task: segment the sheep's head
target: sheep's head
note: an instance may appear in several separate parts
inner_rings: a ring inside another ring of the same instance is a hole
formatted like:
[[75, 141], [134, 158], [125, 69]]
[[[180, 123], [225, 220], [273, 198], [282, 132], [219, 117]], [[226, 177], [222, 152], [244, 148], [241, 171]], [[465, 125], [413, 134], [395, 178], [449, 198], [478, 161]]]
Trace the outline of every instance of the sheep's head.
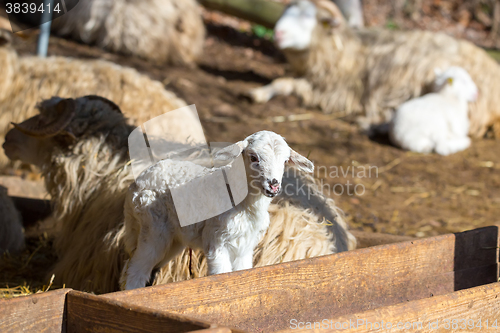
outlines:
[[20, 160], [25, 163], [41, 166], [49, 159], [52, 151], [56, 148], [64, 150], [70, 147], [81, 138], [93, 135], [106, 135], [114, 125], [118, 129], [126, 124], [119, 108], [113, 102], [98, 96], [86, 96], [76, 99], [64, 99], [56, 97], [44, 101], [38, 106], [39, 114], [18, 124], [13, 123], [14, 127], [7, 133], [3, 147], [6, 155], [12, 160]]
[[346, 26], [346, 22], [337, 6], [329, 0], [297, 0], [291, 2], [282, 15], [276, 24], [274, 37], [277, 47], [281, 49], [290, 49], [299, 51], [308, 49], [312, 41], [315, 28], [324, 30], [328, 35], [335, 29]]
[[452, 66], [443, 71], [437, 68], [435, 70], [436, 78], [434, 82], [434, 91], [441, 91], [445, 89], [453, 93], [458, 97], [464, 97], [469, 102], [473, 102], [477, 100], [478, 94], [478, 89], [476, 85], [467, 71], [463, 67]]
[[313, 163], [289, 147], [283, 137], [273, 132], [267, 131], [260, 131], [233, 145], [225, 148], [216, 153], [215, 158], [230, 159], [237, 157], [239, 154], [243, 154], [249, 185], [249, 189], [250, 193], [256, 194], [255, 191], [269, 197], [274, 197], [280, 193], [282, 189], [281, 187], [282, 179], [285, 169], [285, 164], [290, 164], [305, 172], [312, 173], [314, 169]]

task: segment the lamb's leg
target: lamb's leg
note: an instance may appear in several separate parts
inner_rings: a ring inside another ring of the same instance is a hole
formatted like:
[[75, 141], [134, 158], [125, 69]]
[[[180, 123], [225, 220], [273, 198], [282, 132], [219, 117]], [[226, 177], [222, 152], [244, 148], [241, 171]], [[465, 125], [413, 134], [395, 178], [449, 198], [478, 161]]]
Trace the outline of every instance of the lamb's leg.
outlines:
[[234, 257], [233, 266], [233, 271], [237, 271], [242, 270], [249, 269], [253, 268], [253, 251], [248, 251], [244, 253], [237, 253], [235, 259]]
[[174, 259], [184, 250], [186, 246], [180, 242], [174, 241], [170, 247], [169, 251], [165, 253], [163, 258], [162, 259], [155, 267], [155, 268], [160, 269], [167, 265], [170, 261]]
[[448, 155], [464, 150], [470, 146], [471, 141], [469, 137], [465, 137], [461, 138], [455, 138], [440, 142], [436, 145], [435, 151], [439, 154], [444, 156]]
[[211, 275], [224, 273], [231, 272], [232, 268], [230, 254], [227, 248], [223, 246], [213, 247], [205, 251], [206, 256], [207, 260], [208, 270], [208, 275]]
[[253, 89], [249, 93], [254, 102], [260, 103], [264, 103], [268, 101], [275, 96], [280, 95], [286, 96], [292, 94], [294, 94], [301, 98], [305, 102], [303, 103], [309, 104], [311, 100], [312, 88], [310, 84], [307, 80], [303, 79], [289, 78], [279, 78], [274, 80], [269, 84], [265, 86]]
[[169, 251], [170, 245], [164, 243], [157, 233], [151, 232], [146, 235], [139, 235], [137, 247], [124, 270], [124, 274], [121, 278], [121, 286], [125, 280], [124, 286], [126, 290], [134, 289], [138, 288], [145, 287], [150, 278], [152, 270], [161, 262], [164, 257], [166, 252], [165, 250]]

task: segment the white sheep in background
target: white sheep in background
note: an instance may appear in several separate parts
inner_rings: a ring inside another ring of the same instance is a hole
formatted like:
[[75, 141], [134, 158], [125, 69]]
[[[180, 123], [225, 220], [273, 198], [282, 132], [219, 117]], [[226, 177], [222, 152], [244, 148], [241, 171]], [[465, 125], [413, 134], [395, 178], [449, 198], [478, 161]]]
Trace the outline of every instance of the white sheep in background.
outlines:
[[441, 73], [436, 69], [436, 78], [434, 84], [434, 92], [404, 103], [396, 110], [394, 117], [390, 124], [389, 134], [393, 143], [405, 149], [422, 153], [428, 153], [434, 151], [441, 155], [448, 155], [468, 148], [471, 142], [468, 136], [469, 128], [468, 103], [476, 101], [478, 94], [478, 89], [466, 70], [460, 67], [451, 67]]
[[[205, 30], [199, 6], [195, 0], [86, 0], [78, 2], [76, 6], [65, 14], [53, 20], [50, 30], [60, 35], [69, 37], [87, 44], [94, 44], [108, 51], [136, 56], [158, 64], [168, 63], [193, 65], [203, 50]], [[33, 0], [39, 6], [44, 2], [41, 0]], [[35, 17], [35, 23], [39, 22], [39, 18]], [[23, 15], [20, 19], [26, 19]]]
[[186, 161], [163, 160], [146, 169], [131, 186], [125, 202], [125, 247], [131, 258], [125, 267], [121, 279], [121, 284], [126, 290], [144, 287], [149, 279], [154, 268], [160, 268], [171, 260], [187, 247], [203, 250], [207, 259], [209, 275], [252, 268], [254, 250], [269, 226], [270, 220], [268, 210], [272, 200], [281, 190], [281, 183], [286, 163], [290, 163], [303, 171], [313, 173], [314, 164], [290, 148], [282, 137], [270, 131], [260, 131], [233, 145], [218, 151], [215, 155], [215, 159], [230, 160], [242, 154], [247, 175], [248, 194], [243, 201], [231, 209], [217, 216], [195, 224], [182, 227], [175, 211], [170, 189], [211, 173], [211, 169]]
[[433, 80], [435, 67], [446, 68], [452, 66], [462, 66], [477, 84], [482, 97], [470, 105], [470, 136], [482, 138], [489, 128], [493, 127], [496, 137], [500, 138], [500, 93], [500, 65], [481, 48], [468, 41], [454, 38], [443, 33], [416, 30], [408, 31], [392, 31], [384, 29], [351, 29], [334, 3], [328, 0], [293, 0], [277, 23], [275, 29], [275, 44], [283, 52], [291, 66], [294, 76], [278, 78], [268, 85], [252, 90], [249, 95], [257, 102], [265, 102], [276, 95], [296, 94], [307, 107], [318, 107], [327, 113], [336, 113], [340, 115], [354, 114], [359, 115], [358, 120], [364, 129], [369, 129], [389, 122], [396, 108], [403, 103], [424, 93]]
[[7, 188], [0, 186], [0, 256], [3, 252], [8, 251], [14, 253], [18, 252], [24, 248], [24, 236], [21, 216], [17, 210], [12, 200], [7, 193]]

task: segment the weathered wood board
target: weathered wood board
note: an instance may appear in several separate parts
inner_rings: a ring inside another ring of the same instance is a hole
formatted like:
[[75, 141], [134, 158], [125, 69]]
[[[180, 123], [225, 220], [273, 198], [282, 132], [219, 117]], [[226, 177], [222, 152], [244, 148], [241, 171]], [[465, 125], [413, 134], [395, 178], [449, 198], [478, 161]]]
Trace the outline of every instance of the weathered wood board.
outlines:
[[387, 324], [410, 323], [414, 331], [454, 331], [452, 324], [467, 325], [467, 331], [494, 330], [500, 325], [500, 299], [500, 285], [498, 281], [499, 237], [498, 227], [494, 226], [461, 233], [374, 247], [327, 256], [147, 288], [98, 296], [66, 289], [7, 300], [0, 300], [0, 332], [32, 331], [41, 332], [182, 332], [208, 333], [297, 331], [309, 322], [326, 333], [336, 328], [335, 323], [356, 322], [355, 332], [387, 331]]
[[65, 325], [65, 302], [66, 294], [72, 289], [60, 289], [54, 291], [9, 299], [0, 299], [0, 331], [4, 333], [9, 332], [63, 332]]
[[208, 323], [202, 321], [190, 319], [176, 314], [167, 313], [164, 311], [160, 312], [140, 306], [127, 304], [126, 302], [116, 301], [77, 291], [71, 291], [67, 297], [67, 333], [94, 332], [167, 332], [178, 333], [185, 332], [230, 333], [230, 329], [222, 327], [213, 327]]
[[472, 332], [500, 332], [500, 283], [495, 283], [459, 291], [453, 293], [399, 304], [345, 316], [322, 320], [316, 323], [308, 322], [307, 318], [302, 318], [297, 322], [290, 323], [289, 329], [281, 331], [279, 333], [290, 333], [307, 332], [324, 333], [336, 331], [349, 332], [387, 332], [391, 330], [395, 331], [442, 332], [453, 332], [457, 331]]
[[161, 312], [166, 311], [226, 326], [254, 332], [288, 329], [292, 318], [306, 318], [311, 321], [346, 315], [410, 301], [432, 297], [498, 281], [498, 227], [493, 226], [456, 234], [452, 234], [418, 240], [375, 247], [326, 256], [187, 281], [123, 292], [107, 294], [100, 297], [123, 302]]
[[367, 232], [363, 231], [351, 230], [351, 232], [355, 237], [357, 241], [357, 249], [387, 244], [417, 240], [418, 238], [408, 236], [390, 235], [392, 234], [377, 233]]

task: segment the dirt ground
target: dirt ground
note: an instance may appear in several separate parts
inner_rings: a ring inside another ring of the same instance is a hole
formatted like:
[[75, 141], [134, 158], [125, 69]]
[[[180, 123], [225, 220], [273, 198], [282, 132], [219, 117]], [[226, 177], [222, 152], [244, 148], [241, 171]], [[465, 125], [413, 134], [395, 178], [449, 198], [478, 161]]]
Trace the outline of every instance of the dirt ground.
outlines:
[[[225, 27], [210, 25], [203, 58], [198, 68], [163, 67], [153, 66], [142, 60], [104, 52], [96, 48], [57, 38], [51, 38], [48, 54], [86, 58], [102, 58], [134, 68], [164, 83], [166, 88], [175, 92], [189, 103], [196, 105], [208, 141], [235, 142], [254, 132], [265, 129], [274, 131], [284, 136], [293, 148], [313, 160], [325, 187], [345, 214], [352, 229], [422, 237], [454, 232], [500, 223], [500, 140], [487, 139], [475, 140], [470, 149], [447, 157], [409, 153], [391, 146], [385, 137], [367, 138], [350, 120], [322, 114], [320, 110], [303, 108], [296, 97], [279, 97], [266, 104], [252, 104], [244, 95], [249, 89], [265, 84], [286, 73], [289, 69], [280, 53], [274, 49], [271, 43]], [[20, 259], [27, 266], [14, 277], [0, 276], [0, 287], [8, 283], [12, 286], [26, 281], [33, 284], [38, 277], [20, 274], [45, 265], [56, 258], [41, 254], [50, 253], [50, 242], [42, 235], [28, 240], [28, 249]], [[35, 53], [35, 43], [31, 41], [18, 42], [16, 47], [20, 53]]]

